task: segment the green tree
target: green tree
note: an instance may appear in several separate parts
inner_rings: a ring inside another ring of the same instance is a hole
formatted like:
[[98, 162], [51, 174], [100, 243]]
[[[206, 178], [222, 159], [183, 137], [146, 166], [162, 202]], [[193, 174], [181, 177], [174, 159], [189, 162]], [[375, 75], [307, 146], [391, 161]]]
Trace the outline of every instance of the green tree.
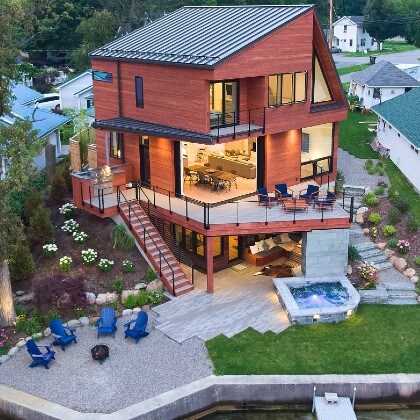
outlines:
[[396, 6], [399, 10], [403, 25], [403, 31], [401, 35], [405, 37], [406, 41], [411, 44], [415, 43], [417, 47], [420, 47], [420, 0], [395, 0]]
[[54, 227], [50, 220], [48, 212], [44, 204], [41, 204], [36, 208], [31, 217], [29, 223], [29, 233], [30, 239], [36, 243], [43, 245], [49, 242], [53, 239]]
[[354, 0], [350, 1], [346, 0], [334, 0], [334, 10], [337, 18], [345, 16], [359, 16], [364, 14], [364, 9], [366, 4], [366, 0]]

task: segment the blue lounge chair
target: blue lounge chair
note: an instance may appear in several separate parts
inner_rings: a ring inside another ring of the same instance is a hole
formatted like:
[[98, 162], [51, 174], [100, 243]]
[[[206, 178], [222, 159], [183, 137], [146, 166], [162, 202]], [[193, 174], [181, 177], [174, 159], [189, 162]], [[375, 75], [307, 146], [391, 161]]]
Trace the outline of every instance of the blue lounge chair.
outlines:
[[112, 334], [115, 338], [115, 332], [117, 329], [116, 325], [117, 321], [115, 314], [115, 309], [108, 307], [102, 309], [101, 313], [101, 317], [97, 320], [95, 324], [98, 329], [98, 339], [100, 334]]
[[330, 209], [332, 212], [336, 201], [336, 196], [335, 194], [331, 192], [327, 192], [327, 196], [323, 198], [318, 198], [318, 199], [314, 201], [314, 205], [313, 208], [315, 208], [315, 206], [320, 210]]
[[269, 196], [269, 195], [266, 187], [262, 187], [257, 189], [258, 199], [258, 204], [261, 205], [261, 204], [264, 205], [271, 207], [271, 203], [275, 202], [278, 203], [277, 197], [273, 196], [275, 197]]
[[[319, 186], [309, 184], [307, 188], [308, 189], [300, 191], [300, 197], [301, 199], [305, 199], [307, 202], [311, 202], [318, 198], [319, 192]], [[303, 194], [301, 193], [304, 192]]]
[[[136, 319], [132, 320], [125, 324], [126, 330], [124, 331], [125, 337], [129, 336], [135, 339], [137, 344], [141, 337], [144, 337], [148, 335], [146, 331], [148, 319], [148, 316], [146, 312], [139, 312]], [[131, 328], [133, 323], [135, 323], [133, 327]]]
[[282, 201], [286, 199], [290, 199], [293, 198], [293, 190], [292, 190], [289, 188], [288, 188], [286, 183], [282, 183], [280, 184], [276, 184], [275, 187], [275, 192], [276, 196], [279, 201]]
[[[51, 350], [51, 346], [38, 346], [32, 338], [26, 344], [28, 353], [29, 353], [33, 360], [32, 364], [28, 367], [32, 368], [39, 365], [44, 365], [46, 369], [49, 369], [48, 365], [51, 360], [54, 359], [55, 352]], [[46, 348], [46, 352], [41, 352], [40, 347]]]
[[63, 326], [61, 319], [55, 319], [50, 322], [50, 326], [51, 332], [54, 338], [53, 345], [60, 345], [63, 351], [65, 351], [65, 345], [66, 345], [73, 341], [77, 343], [76, 335], [74, 333], [75, 329]]

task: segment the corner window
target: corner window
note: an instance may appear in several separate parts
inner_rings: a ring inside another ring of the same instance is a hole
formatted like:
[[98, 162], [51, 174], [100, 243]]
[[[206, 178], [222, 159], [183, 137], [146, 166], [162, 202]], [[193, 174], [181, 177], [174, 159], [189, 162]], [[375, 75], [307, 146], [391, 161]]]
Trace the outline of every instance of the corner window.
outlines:
[[113, 79], [112, 73], [110, 73], [102, 71], [93, 71], [92, 74], [93, 80], [96, 81], [100, 81], [105, 82], [112, 83]]
[[144, 106], [143, 87], [143, 77], [137, 76], [135, 76], [135, 80], [136, 98], [136, 107], [141, 108], [145, 107]]
[[283, 105], [306, 102], [307, 78], [307, 72], [299, 72], [295, 73], [288, 73], [269, 76], [268, 84], [269, 90], [268, 95], [270, 107], [277, 107]]
[[110, 132], [110, 156], [116, 158], [120, 159], [122, 157], [121, 140], [121, 133], [114, 132]]
[[328, 84], [324, 75], [320, 64], [319, 59], [316, 53], [314, 53], [313, 76], [313, 83], [312, 90], [313, 88], [312, 97], [312, 103], [327, 102], [332, 100], [332, 98]]

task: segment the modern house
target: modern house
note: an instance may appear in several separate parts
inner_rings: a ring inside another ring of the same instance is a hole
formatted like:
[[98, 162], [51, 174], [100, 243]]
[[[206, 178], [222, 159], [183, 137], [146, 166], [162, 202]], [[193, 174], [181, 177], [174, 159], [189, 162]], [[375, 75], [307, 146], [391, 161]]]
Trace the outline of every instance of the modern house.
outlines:
[[333, 45], [339, 48], [344, 52], [360, 52], [374, 50], [378, 49], [375, 41], [366, 31], [364, 27], [364, 16], [344, 16], [333, 23]]
[[310, 204], [298, 211], [281, 205], [259, 206], [256, 189], [265, 186], [271, 194], [278, 183], [286, 183], [297, 195], [310, 184], [322, 184], [324, 190], [332, 186], [336, 175], [339, 122], [347, 117], [347, 105], [337, 73], [313, 6], [287, 6], [184, 7], [92, 52], [91, 59], [95, 100], [97, 168], [73, 175], [74, 202], [77, 206], [101, 217], [108, 217], [120, 213], [146, 251], [170, 292], [179, 295], [192, 289], [191, 278], [183, 272], [177, 261], [194, 263], [195, 268], [207, 273], [207, 291], [213, 292], [213, 273], [241, 262], [262, 265], [282, 257], [291, 258], [299, 264], [305, 276], [346, 274], [350, 216], [337, 204], [332, 211], [321, 211]]
[[378, 115], [377, 136], [378, 147], [382, 147], [389, 150], [389, 157], [407, 178], [417, 191], [420, 192], [420, 119], [420, 89], [414, 89], [409, 92], [380, 105], [375, 105], [371, 110]]
[[[60, 127], [69, 121], [68, 117], [57, 114], [47, 110], [36, 108], [36, 102], [42, 99], [43, 95], [30, 88], [22, 84], [16, 84], [13, 88], [14, 101], [12, 105], [12, 109], [10, 115], [4, 115], [0, 116], [0, 124], [5, 126], [14, 124], [15, 121], [19, 119], [21, 120], [28, 119], [32, 122], [33, 129], [37, 130], [39, 138], [47, 138], [49, 143], [55, 146], [56, 157], [58, 158], [61, 153], [61, 148]], [[44, 169], [46, 166], [46, 160], [44, 151], [34, 159], [33, 164], [39, 169]], [[0, 177], [3, 177], [7, 170], [8, 160], [0, 156]]]
[[358, 96], [361, 104], [369, 110], [373, 106], [394, 98], [409, 91], [413, 88], [418, 88], [420, 83], [412, 77], [403, 71], [399, 69], [392, 63], [385, 61], [381, 61], [359, 72], [353, 74], [349, 89], [349, 93]]

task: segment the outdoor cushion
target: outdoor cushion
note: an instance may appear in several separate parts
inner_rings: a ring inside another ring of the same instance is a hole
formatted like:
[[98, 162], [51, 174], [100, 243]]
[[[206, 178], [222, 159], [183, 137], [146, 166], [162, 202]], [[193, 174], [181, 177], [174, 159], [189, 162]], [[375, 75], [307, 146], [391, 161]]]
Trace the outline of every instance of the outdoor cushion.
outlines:
[[256, 246], [258, 247], [258, 252], [264, 251], [263, 247], [264, 243], [264, 240], [263, 240], [256, 242], [255, 245]]
[[270, 238], [266, 239], [265, 242], [269, 247], [269, 249], [275, 248], [276, 244], [271, 236]]
[[251, 255], [252, 253], [253, 255], [258, 253], [259, 252], [258, 250], [258, 246], [254, 245], [252, 245], [248, 248], [250, 248]]
[[288, 234], [286, 233], [282, 233], [281, 235], [280, 233], [281, 243], [285, 243], [290, 242], [290, 238]]
[[281, 243], [281, 235], [277, 235], [273, 237], [273, 240], [276, 245], [277, 245]]
[[263, 244], [262, 248], [263, 246], [263, 251], [268, 251], [270, 248], [266, 241], [265, 240]]

